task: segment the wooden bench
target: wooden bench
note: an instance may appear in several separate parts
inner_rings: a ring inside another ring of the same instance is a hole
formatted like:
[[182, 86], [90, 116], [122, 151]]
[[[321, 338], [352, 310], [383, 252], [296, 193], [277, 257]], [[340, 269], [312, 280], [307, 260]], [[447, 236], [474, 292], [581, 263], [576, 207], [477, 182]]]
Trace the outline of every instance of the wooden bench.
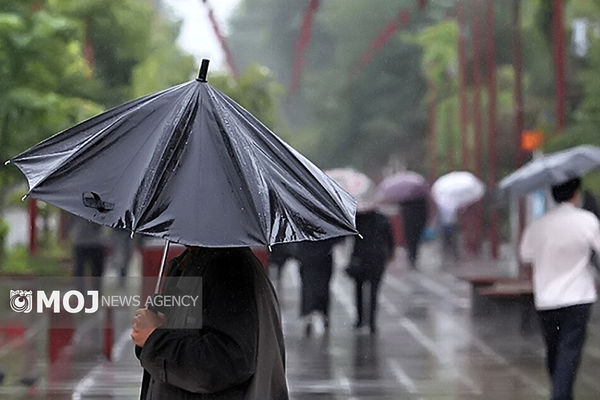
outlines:
[[505, 279], [488, 286], [479, 288], [477, 291], [480, 297], [488, 300], [487, 305], [488, 309], [495, 302], [497, 307], [501, 307], [503, 302], [510, 302], [517, 305], [516, 306], [519, 311], [519, 327], [521, 334], [526, 335], [536, 331], [538, 327], [534, 303], [533, 290], [533, 286], [531, 280], [517, 279]]
[[505, 275], [501, 276], [486, 274], [488, 275], [473, 275], [457, 276], [457, 278], [470, 284], [471, 290], [471, 301], [472, 311], [474, 315], [477, 315], [484, 311], [485, 305], [485, 296], [479, 292], [483, 289], [488, 288], [500, 283], [513, 281], [515, 279]]
[[474, 317], [513, 318], [517, 318], [517, 323], [522, 334], [528, 334], [536, 329], [535, 311], [533, 301], [533, 290], [531, 281], [527, 279], [521, 279], [505, 275], [495, 274], [493, 270], [489, 270], [482, 274], [470, 273], [456, 277], [470, 284], [471, 290], [471, 312]]

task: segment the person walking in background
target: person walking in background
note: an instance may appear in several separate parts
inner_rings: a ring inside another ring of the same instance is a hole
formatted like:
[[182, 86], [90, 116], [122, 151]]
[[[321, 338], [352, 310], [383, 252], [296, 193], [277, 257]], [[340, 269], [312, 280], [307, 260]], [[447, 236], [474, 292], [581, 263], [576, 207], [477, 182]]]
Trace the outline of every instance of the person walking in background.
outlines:
[[451, 256], [456, 262], [459, 258], [459, 254], [457, 238], [458, 224], [458, 207], [442, 204], [438, 206], [438, 223], [442, 240], [442, 253], [444, 257]]
[[133, 251], [134, 241], [129, 231], [122, 229], [113, 229], [111, 232], [111, 245], [112, 251], [109, 265], [112, 265], [119, 273], [119, 284], [122, 288], [125, 283], [125, 278], [127, 277]]
[[520, 245], [520, 256], [524, 263], [531, 264], [533, 275], [533, 284], [535, 304], [540, 318], [542, 331], [547, 350], [547, 367], [552, 383], [552, 399], [557, 400], [573, 399], [573, 388], [585, 340], [587, 327], [592, 305], [597, 298], [593, 271], [590, 265], [590, 250], [600, 251], [600, 222], [591, 212], [576, 207], [579, 201], [580, 178], [576, 178], [552, 187], [552, 196], [559, 205], [545, 215], [532, 222], [525, 230]]
[[103, 227], [79, 217], [73, 215], [70, 226], [70, 234], [73, 247], [73, 253], [74, 265], [73, 274], [76, 279], [76, 285], [79, 290], [84, 291], [85, 286], [86, 266], [90, 265], [90, 273], [92, 280], [92, 290], [100, 290], [101, 286], [101, 279], [104, 272], [105, 254], [105, 244], [103, 231]]
[[395, 244], [391, 224], [386, 216], [374, 210], [357, 213], [356, 218], [357, 229], [364, 239], [355, 238], [350, 264], [346, 271], [349, 276], [355, 280], [355, 295], [356, 317], [355, 328], [361, 328], [365, 322], [363, 287], [369, 286], [368, 306], [369, 314], [368, 320], [371, 333], [376, 333], [377, 327], [376, 318], [378, 293], [381, 281], [386, 265], [393, 256]]
[[407, 249], [408, 261], [411, 268], [416, 268], [419, 248], [422, 238], [423, 231], [426, 225], [428, 217], [428, 201], [426, 197], [419, 197], [419, 198], [401, 203], [401, 211], [404, 234]]
[[301, 294], [301, 306], [300, 315], [304, 322], [305, 335], [310, 336], [316, 327], [322, 325], [327, 332], [329, 325], [330, 285], [333, 269], [333, 248], [339, 239], [329, 239], [318, 241], [306, 241], [295, 243], [295, 258], [300, 262]]
[[269, 271], [275, 273], [275, 279], [278, 291], [281, 287], [282, 281], [283, 268], [286, 263], [289, 259], [294, 258], [293, 254], [294, 254], [295, 243], [281, 243], [273, 245], [269, 254]]

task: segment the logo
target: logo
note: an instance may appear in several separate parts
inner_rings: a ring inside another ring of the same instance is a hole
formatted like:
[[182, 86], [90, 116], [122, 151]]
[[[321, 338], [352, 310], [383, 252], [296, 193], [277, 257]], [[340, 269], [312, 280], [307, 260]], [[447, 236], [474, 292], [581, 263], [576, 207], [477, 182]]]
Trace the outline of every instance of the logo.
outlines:
[[31, 290], [10, 290], [10, 306], [13, 311], [20, 313], [28, 313], [32, 311], [33, 303], [33, 294]]

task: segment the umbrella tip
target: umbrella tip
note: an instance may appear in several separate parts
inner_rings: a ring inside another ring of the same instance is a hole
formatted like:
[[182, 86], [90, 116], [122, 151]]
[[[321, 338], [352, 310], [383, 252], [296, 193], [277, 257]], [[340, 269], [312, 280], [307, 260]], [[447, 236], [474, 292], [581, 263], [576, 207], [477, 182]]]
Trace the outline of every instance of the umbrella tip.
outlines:
[[268, 248], [269, 252], [272, 252], [272, 245], [270, 244], [269, 243]]
[[29, 193], [25, 194], [21, 199], [21, 201], [25, 201], [29, 196]]
[[130, 239], [133, 239], [135, 231], [134, 233], [133, 229], [130, 234]]
[[5, 166], [10, 164], [11, 162], [10, 158], [9, 160], [5, 161], [4, 164]]
[[207, 78], [208, 68], [210, 60], [206, 59], [202, 59], [201, 64], [201, 65], [198, 76], [196, 80], [200, 82], [207, 82]]
[[357, 233], [358, 236], [361, 240], [365, 238], [359, 233]]

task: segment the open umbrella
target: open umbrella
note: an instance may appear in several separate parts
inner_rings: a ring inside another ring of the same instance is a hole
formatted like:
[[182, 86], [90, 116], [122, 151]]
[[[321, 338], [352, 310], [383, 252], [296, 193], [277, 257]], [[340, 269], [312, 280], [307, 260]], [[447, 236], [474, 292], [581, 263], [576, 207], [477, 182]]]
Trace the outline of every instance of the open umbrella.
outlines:
[[417, 173], [410, 171], [402, 171], [387, 177], [378, 185], [378, 196], [382, 201], [387, 202], [401, 203], [427, 196], [429, 189], [428, 185], [424, 177]]
[[485, 191], [485, 185], [476, 177], [472, 173], [465, 171], [454, 171], [439, 177], [432, 186], [431, 191], [434, 201], [440, 206], [457, 209], [470, 205], [483, 198]]
[[323, 239], [356, 233], [354, 218], [356, 201], [318, 168], [279, 138], [241, 106], [206, 82], [208, 60], [204, 60], [198, 79], [132, 101], [112, 109], [53, 136], [10, 160], [25, 174], [29, 184], [29, 195], [99, 224], [157, 237], [187, 245], [226, 247], [269, 245], [282, 242]]
[[583, 145], [542, 156], [526, 164], [509, 175], [500, 181], [499, 186], [500, 194], [507, 194], [513, 196], [523, 195], [529, 192], [549, 186], [559, 184], [567, 181], [573, 178], [581, 176], [600, 165], [600, 147], [589, 145]]
[[357, 199], [368, 195], [372, 191], [374, 184], [372, 180], [365, 174], [350, 168], [336, 168], [334, 169], [326, 170], [325, 173], [336, 182], [345, 190]]

